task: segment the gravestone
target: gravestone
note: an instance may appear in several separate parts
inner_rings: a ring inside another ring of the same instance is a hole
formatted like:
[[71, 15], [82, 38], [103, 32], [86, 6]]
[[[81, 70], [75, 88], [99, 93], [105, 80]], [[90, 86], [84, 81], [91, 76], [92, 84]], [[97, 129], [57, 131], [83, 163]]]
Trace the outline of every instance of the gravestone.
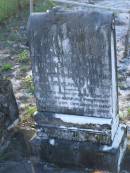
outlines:
[[119, 124], [118, 115], [117, 77], [116, 70], [116, 54], [115, 31], [115, 24], [114, 15], [108, 11], [100, 13], [99, 11], [85, 10], [65, 10], [57, 8], [45, 13], [35, 13], [30, 16], [28, 24], [28, 33], [32, 63], [33, 76], [35, 87], [35, 93], [38, 111], [35, 117], [39, 131], [33, 141], [40, 149], [41, 158], [44, 160], [62, 165], [66, 165], [84, 166], [90, 168], [101, 168], [118, 170], [126, 147], [126, 126]]

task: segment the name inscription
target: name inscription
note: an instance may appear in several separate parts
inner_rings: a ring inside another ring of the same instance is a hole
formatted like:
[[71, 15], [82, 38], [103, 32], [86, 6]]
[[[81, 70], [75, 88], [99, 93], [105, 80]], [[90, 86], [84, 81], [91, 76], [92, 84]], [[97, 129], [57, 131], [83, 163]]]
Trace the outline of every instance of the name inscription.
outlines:
[[107, 32], [102, 27], [98, 30], [93, 27], [93, 29], [88, 26], [85, 22], [81, 20], [72, 22], [71, 20], [63, 24], [54, 24], [50, 26], [44, 26], [42, 35], [39, 35], [39, 45], [34, 48], [35, 52], [32, 56], [35, 62], [33, 66], [34, 74], [34, 79], [36, 91], [36, 95], [38, 102], [39, 108], [43, 111], [49, 111], [59, 113], [64, 113], [75, 114], [94, 117], [112, 117], [112, 95], [111, 66], [111, 61], [109, 55], [109, 46], [107, 38]]

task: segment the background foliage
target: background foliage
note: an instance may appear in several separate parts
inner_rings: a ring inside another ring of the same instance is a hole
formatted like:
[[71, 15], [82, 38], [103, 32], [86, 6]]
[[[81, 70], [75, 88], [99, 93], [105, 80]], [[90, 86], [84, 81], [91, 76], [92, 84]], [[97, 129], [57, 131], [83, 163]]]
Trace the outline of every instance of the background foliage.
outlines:
[[0, 0], [0, 22], [1, 22], [8, 17], [14, 14], [19, 10], [20, 10], [24, 7], [29, 3], [29, 0]]
[[[18, 10], [23, 10], [28, 4], [29, 6], [29, 2], [31, 1], [27, 0], [0, 0], [0, 23], [4, 21], [7, 18], [13, 15], [14, 14], [16, 14]], [[55, 4], [51, 1], [53, 0], [33, 0], [34, 4], [34, 10], [35, 12], [39, 12], [46, 11], [46, 10], [51, 8], [55, 6]]]

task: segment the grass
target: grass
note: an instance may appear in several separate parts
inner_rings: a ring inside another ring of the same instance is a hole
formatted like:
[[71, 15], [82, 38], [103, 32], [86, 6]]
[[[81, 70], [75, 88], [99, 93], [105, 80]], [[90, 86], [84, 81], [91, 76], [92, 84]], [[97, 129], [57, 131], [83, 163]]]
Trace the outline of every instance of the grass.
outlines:
[[[25, 123], [30, 121], [34, 121], [34, 114], [37, 110], [36, 106], [26, 106], [25, 109], [25, 113], [21, 120], [22, 123]], [[33, 123], [32, 124], [33, 126]]]
[[130, 116], [130, 106], [127, 111], [128, 112], [128, 116]]
[[[19, 11], [16, 9], [14, 9], [14, 13], [12, 15], [12, 13], [7, 17], [3, 18], [1, 22], [1, 12], [4, 16], [4, 13], [2, 13], [1, 9], [1, 7], [3, 11], [4, 9], [4, 7], [2, 7], [1, 3], [7, 3], [13, 6], [14, 0], [0, 0], [0, 35], [0, 41], [2, 45], [2, 49], [6, 48], [10, 50], [11, 57], [12, 56], [18, 54], [23, 50], [22, 44], [23, 45], [25, 45], [27, 38], [25, 32], [26, 34], [26, 29], [25, 29], [27, 21], [29, 14], [29, 10], [28, 6], [26, 9], [26, 4], [23, 2], [27, 1], [29, 4], [29, 0], [17, 0], [19, 4], [20, 2], [22, 7]], [[16, 3], [14, 6], [15, 7]], [[7, 8], [6, 10], [8, 10]]]
[[21, 0], [23, 1], [15, 0], [0, 0], [0, 22], [2, 22], [7, 18], [15, 14], [16, 14], [19, 9], [20, 8], [24, 8], [24, 6], [25, 6], [30, 3], [29, 2], [28, 0]]
[[5, 64], [1, 67], [1, 71], [4, 72], [12, 70], [12, 65], [10, 64]]
[[28, 63], [29, 61], [28, 51], [26, 50], [22, 51], [18, 56], [18, 58], [19, 62], [24, 63]]
[[28, 90], [29, 93], [34, 94], [34, 86], [32, 78], [32, 76], [29, 76], [23, 79], [23, 87]]
[[120, 112], [119, 113], [119, 119], [122, 121], [129, 119], [130, 115], [130, 107], [124, 111]]
[[36, 106], [29, 106], [31, 107], [27, 107], [26, 114], [31, 116], [32, 118], [34, 115], [34, 114], [37, 110]]

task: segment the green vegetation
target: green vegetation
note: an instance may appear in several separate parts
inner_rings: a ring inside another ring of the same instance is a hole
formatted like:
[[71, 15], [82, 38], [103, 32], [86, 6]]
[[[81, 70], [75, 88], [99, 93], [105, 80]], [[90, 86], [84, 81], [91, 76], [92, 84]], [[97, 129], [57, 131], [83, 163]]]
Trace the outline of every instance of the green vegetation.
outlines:
[[118, 86], [120, 89], [125, 89], [127, 87], [125, 83], [124, 82], [120, 82], [119, 81]]
[[130, 117], [130, 108], [127, 109], [129, 110], [124, 111], [120, 111], [119, 113], [119, 117], [120, 121], [123, 121], [127, 119], [128, 117], [129, 115]]
[[29, 62], [29, 58], [27, 50], [25, 50], [21, 52], [18, 56], [18, 58], [19, 62], [24, 63]]
[[32, 78], [32, 76], [29, 76], [23, 79], [23, 87], [28, 90], [29, 93], [34, 94], [34, 86]]
[[3, 72], [7, 71], [12, 70], [12, 65], [10, 64], [4, 64], [1, 68], [2, 73]]
[[27, 0], [20, 0], [22, 1], [18, 0], [0, 0], [0, 22], [1, 22], [5, 19], [16, 13], [19, 8], [22, 8], [30, 2]]
[[[55, 5], [55, 3], [51, 0], [39, 0], [39, 3], [36, 2], [36, 6], [34, 10], [37, 12], [44, 12], [48, 10], [49, 9], [53, 8]], [[38, 5], [37, 6], [37, 4], [38, 4]]]
[[[34, 120], [34, 114], [37, 110], [36, 106], [26, 106], [25, 109], [25, 113], [21, 120], [22, 123], [28, 122], [29, 124], [29, 122]], [[34, 124], [32, 123], [31, 123], [32, 125]]]
[[37, 110], [36, 106], [29, 106], [28, 108], [27, 106], [26, 113], [26, 114], [31, 116], [32, 118], [34, 115], [34, 114]]
[[127, 111], [128, 112], [128, 116], [130, 116], [130, 106]]

